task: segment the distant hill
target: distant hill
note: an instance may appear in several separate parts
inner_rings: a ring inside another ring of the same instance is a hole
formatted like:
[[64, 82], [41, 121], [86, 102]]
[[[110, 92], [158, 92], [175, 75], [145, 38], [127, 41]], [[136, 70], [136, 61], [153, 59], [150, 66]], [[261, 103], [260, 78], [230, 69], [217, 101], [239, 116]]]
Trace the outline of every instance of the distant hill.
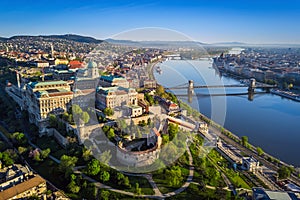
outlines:
[[63, 35], [48, 35], [30, 36], [25, 36], [19, 35], [21, 36], [15, 36], [8, 38], [4, 38], [0, 37], [0, 41], [6, 41], [16, 39], [25, 39], [27, 38], [34, 39], [42, 38], [47, 39], [63, 39], [71, 41], [79, 42], [84, 43], [95, 43], [97, 44], [103, 42], [103, 40], [99, 40], [92, 37], [76, 35], [74, 34], [67, 34]]
[[216, 46], [232, 46], [241, 45], [246, 46], [244, 45], [249, 45], [249, 44], [241, 42], [220, 42], [216, 43], [213, 43], [209, 45]]
[[214, 44], [226, 44], [230, 45], [235, 44], [246, 44], [248, 43], [238, 42], [220, 42], [218, 43], [211, 43]]
[[72, 34], [67, 34], [63, 35], [57, 35], [41, 36], [47, 38], [51, 38], [64, 39], [73, 41], [77, 42], [94, 43], [102, 43], [103, 41], [104, 40], [99, 40], [92, 37], [87, 36], [83, 36]]
[[0, 37], [0, 41], [6, 41], [7, 39], [8, 38]]
[[109, 38], [109, 39], [104, 40], [110, 43], [123, 45], [134, 46], [153, 47], [185, 47], [199, 45], [207, 45], [207, 44], [195, 41], [141, 41], [125, 40], [121, 40], [113, 39]]

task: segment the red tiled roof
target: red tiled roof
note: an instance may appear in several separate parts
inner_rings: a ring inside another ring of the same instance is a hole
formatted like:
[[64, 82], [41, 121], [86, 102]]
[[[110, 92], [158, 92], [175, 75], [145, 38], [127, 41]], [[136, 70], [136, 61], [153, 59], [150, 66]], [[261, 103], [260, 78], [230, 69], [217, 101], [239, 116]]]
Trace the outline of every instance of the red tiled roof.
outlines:
[[77, 60], [72, 60], [68, 63], [71, 65], [79, 65], [80, 64], [81, 65], [83, 63]]
[[84, 67], [82, 62], [81, 62], [77, 60], [73, 60], [69, 62], [70, 67], [68, 68], [70, 69], [74, 69], [83, 68]]

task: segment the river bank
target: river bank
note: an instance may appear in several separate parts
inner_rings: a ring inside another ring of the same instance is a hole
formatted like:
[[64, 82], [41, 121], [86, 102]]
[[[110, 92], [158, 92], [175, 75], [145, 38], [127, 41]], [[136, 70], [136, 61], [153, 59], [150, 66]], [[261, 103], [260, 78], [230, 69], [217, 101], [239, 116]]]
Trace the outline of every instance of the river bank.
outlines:
[[[228, 75], [229, 77], [234, 79], [238, 81], [240, 81], [242, 79], [249, 79], [249, 77], [241, 75], [242, 74], [237, 74], [229, 70], [226, 70], [224, 67], [217, 64], [216, 63], [214, 58], [213, 61], [213, 65], [214, 69], [219, 71], [220, 73], [224, 73]], [[297, 102], [300, 102], [300, 95], [290, 91], [279, 89], [272, 89], [270, 92], [275, 95], [277, 95], [285, 98], [290, 99]]]
[[[298, 103], [276, 95], [270, 94], [256, 94], [253, 101], [248, 101], [247, 97], [242, 96], [214, 97], [193, 97], [193, 103], [189, 105], [199, 111], [206, 117], [214, 120], [214, 122], [220, 124], [237, 137], [248, 136], [250, 144], [253, 144], [253, 149], [256, 149], [256, 146], [263, 147], [264, 151], [271, 155], [272, 159], [277, 163], [282, 162], [291, 164], [295, 166], [300, 166], [299, 157], [296, 152], [299, 148], [297, 142], [300, 138], [297, 131], [300, 127], [297, 121], [300, 120], [300, 116], [298, 111], [299, 107]], [[207, 84], [197, 77], [204, 76], [204, 79], [210, 81], [208, 84], [216, 85], [220, 82], [213, 82], [214, 79], [220, 80], [226, 84], [238, 84], [239, 82], [229, 77], [219, 76], [211, 66], [208, 61], [166, 61], [161, 66], [164, 73], [160, 74], [153, 72], [157, 82], [166, 87], [170, 87], [181, 84], [192, 78], [200, 84]], [[222, 114], [219, 108], [218, 100], [223, 99], [227, 108], [225, 112], [225, 123], [214, 117], [212, 111], [218, 115]], [[227, 91], [231, 92], [236, 92], [241, 90], [233, 90], [229, 88]], [[183, 97], [178, 98], [187, 103], [187, 99]], [[182, 93], [182, 91], [172, 91], [175, 93]], [[217, 109], [211, 110], [212, 106]], [[203, 92], [197, 90], [194, 92]], [[216, 105], [211, 105], [216, 102]]]

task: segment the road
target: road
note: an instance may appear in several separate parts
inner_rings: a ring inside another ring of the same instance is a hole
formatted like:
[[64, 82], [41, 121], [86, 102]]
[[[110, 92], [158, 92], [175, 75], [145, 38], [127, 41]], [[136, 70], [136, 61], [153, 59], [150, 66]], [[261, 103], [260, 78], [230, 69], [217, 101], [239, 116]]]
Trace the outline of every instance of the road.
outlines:
[[[213, 126], [209, 126], [209, 131], [211, 131], [228, 144], [232, 145], [246, 154], [250, 156], [252, 156], [262, 164], [268, 168], [272, 170], [277, 172], [279, 168], [279, 167], [268, 161], [262, 157], [257, 155], [257, 153], [249, 149], [238, 143], [232, 139], [225, 135], [221, 133], [218, 129]], [[298, 185], [300, 185], [300, 181], [298, 178], [293, 175], [291, 175], [291, 177], [289, 179], [294, 182]]]
[[178, 194], [182, 192], [189, 187], [193, 180], [194, 171], [193, 162], [193, 158], [187, 144], [187, 152], [189, 156], [189, 174], [187, 179], [183, 185], [178, 189], [172, 192], [167, 193], [163, 195], [153, 180], [151, 175], [147, 174], [139, 174], [123, 173], [132, 176], [144, 176], [149, 182], [153, 189], [155, 193], [154, 195], [138, 195], [134, 193], [121, 190], [113, 188], [109, 186], [99, 182], [84, 174], [80, 171], [77, 169], [80, 169], [76, 167], [72, 170], [76, 173], [82, 174], [82, 177], [91, 182], [94, 183], [97, 188], [102, 189], [107, 189], [111, 191], [131, 196], [138, 197], [146, 198], [159, 199], [165, 199], [166, 197], [170, 197]]

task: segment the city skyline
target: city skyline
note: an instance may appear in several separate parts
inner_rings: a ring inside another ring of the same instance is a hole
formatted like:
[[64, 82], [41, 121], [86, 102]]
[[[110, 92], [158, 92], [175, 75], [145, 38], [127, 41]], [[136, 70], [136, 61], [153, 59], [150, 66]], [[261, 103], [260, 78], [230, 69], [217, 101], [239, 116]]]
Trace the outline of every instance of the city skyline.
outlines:
[[[252, 44], [300, 44], [300, 39], [298, 35], [300, 28], [296, 26], [297, 20], [300, 16], [300, 3], [293, 0], [289, 0], [284, 2], [276, 1], [266, 1], [262, 2], [256, 1], [247, 2], [233, 1], [228, 2], [216, 1], [211, 2], [195, 1], [166, 1], [162, 2], [154, 1], [117, 1], [113, 2], [105, 1], [92, 1], [88, 2], [76, 1], [66, 1], [62, 3], [58, 1], [41, 1], [37, 2], [31, 1], [22, 2], [24, 1], [3, 2], [0, 11], [1, 22], [0, 26], [6, 28], [1, 31], [1, 37], [10, 37], [16, 35], [39, 35], [62, 34], [74, 34], [91, 36], [98, 39], [105, 39], [113, 37], [117, 34], [132, 30], [138, 30], [144, 27], [154, 27], [161, 28], [165, 30], [174, 30], [184, 34], [193, 40], [206, 43], [231, 42], [240, 42]], [[134, 39], [129, 37], [120, 39]], [[158, 36], [155, 40], [159, 40]]]

